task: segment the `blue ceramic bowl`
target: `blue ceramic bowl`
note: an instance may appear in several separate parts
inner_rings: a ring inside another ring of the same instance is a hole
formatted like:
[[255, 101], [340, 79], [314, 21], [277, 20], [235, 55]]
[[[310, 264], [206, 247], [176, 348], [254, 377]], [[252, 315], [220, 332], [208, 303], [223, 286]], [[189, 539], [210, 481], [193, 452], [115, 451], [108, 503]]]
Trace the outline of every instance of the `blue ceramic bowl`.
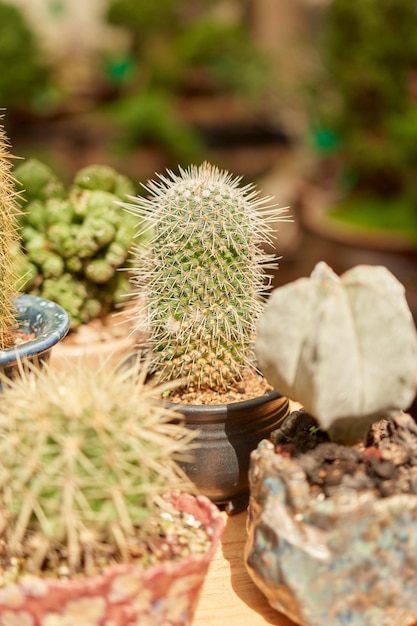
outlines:
[[39, 297], [25, 294], [16, 298], [15, 303], [19, 329], [29, 334], [33, 333], [35, 337], [17, 346], [4, 350], [0, 350], [0, 368], [7, 373], [19, 361], [25, 359], [34, 360], [38, 358], [42, 360], [47, 360], [53, 346], [63, 339], [69, 330], [70, 321], [67, 312], [59, 305], [49, 300]]

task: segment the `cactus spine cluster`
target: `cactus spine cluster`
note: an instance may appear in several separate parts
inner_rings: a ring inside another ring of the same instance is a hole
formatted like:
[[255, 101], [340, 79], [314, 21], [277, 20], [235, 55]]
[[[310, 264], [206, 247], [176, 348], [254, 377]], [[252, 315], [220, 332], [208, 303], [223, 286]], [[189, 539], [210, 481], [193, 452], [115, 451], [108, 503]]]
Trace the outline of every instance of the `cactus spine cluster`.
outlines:
[[272, 266], [273, 256], [264, 252], [262, 245], [271, 243], [271, 220], [276, 221], [284, 210], [270, 205], [270, 198], [261, 199], [253, 185], [240, 186], [240, 179], [207, 163], [179, 170], [179, 176], [170, 171], [145, 186], [149, 197], [137, 197], [134, 204], [125, 204], [126, 208], [141, 217], [153, 233], [147, 251], [137, 246], [132, 274], [142, 302], [145, 293], [145, 307], [139, 305], [137, 323], [141, 330], [149, 330], [155, 366], [162, 380], [185, 379], [188, 387], [223, 389], [241, 377], [244, 366], [251, 365], [251, 349], [258, 316], [262, 308], [262, 294], [266, 289], [264, 269], [268, 263]]
[[175, 460], [186, 452], [193, 437], [192, 433], [181, 424], [178, 413], [173, 413], [154, 398], [160, 390], [146, 381], [147, 369], [137, 361], [127, 368], [112, 369], [105, 363], [95, 372], [82, 364], [24, 370], [20, 378], [2, 380], [3, 392], [0, 396], [0, 534], [9, 556], [23, 557], [26, 562], [25, 571], [37, 571], [43, 568], [57, 570], [63, 561], [72, 573], [81, 571], [91, 575], [104, 554], [105, 561], [129, 561], [129, 546], [137, 546], [139, 529], [155, 509], [154, 499], [159, 495], [190, 486]]
[[10, 347], [12, 339], [12, 331], [15, 324], [15, 314], [13, 300], [16, 294], [17, 280], [14, 261], [15, 253], [19, 240], [17, 225], [17, 195], [12, 174], [11, 158], [8, 139], [0, 118], [0, 350]]

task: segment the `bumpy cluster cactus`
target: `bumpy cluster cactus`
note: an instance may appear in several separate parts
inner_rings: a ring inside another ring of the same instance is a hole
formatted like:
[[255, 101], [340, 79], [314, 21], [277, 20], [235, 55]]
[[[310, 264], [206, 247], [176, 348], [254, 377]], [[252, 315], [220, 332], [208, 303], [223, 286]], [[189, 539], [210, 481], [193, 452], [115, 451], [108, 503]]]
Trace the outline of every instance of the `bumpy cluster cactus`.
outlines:
[[15, 253], [19, 246], [19, 239], [17, 229], [17, 195], [13, 181], [11, 159], [8, 140], [3, 126], [0, 122], [0, 346], [1, 350], [10, 347], [13, 327], [15, 326], [15, 315], [13, 299], [16, 294], [17, 281], [16, 272], [16, 267], [14, 263]]
[[156, 511], [155, 498], [173, 490], [189, 488], [189, 483], [176, 461], [188, 452], [193, 434], [182, 425], [180, 417], [154, 398], [159, 390], [147, 381], [147, 368], [138, 359], [128, 367], [113, 369], [103, 365], [95, 372], [84, 364], [25, 369], [20, 378], [2, 380], [3, 391], [0, 397], [0, 533], [11, 557], [18, 556], [26, 562], [25, 571], [58, 570], [61, 563], [72, 572], [94, 573], [102, 562], [129, 561], [129, 546], [137, 545], [141, 532], [150, 516]]
[[251, 358], [252, 344], [257, 318], [262, 308], [261, 295], [267, 286], [263, 267], [274, 259], [261, 246], [271, 241], [271, 220], [276, 221], [286, 210], [270, 206], [270, 198], [260, 198], [253, 185], [239, 186], [240, 179], [205, 162], [200, 167], [192, 166], [185, 170], [180, 168], [178, 176], [169, 170], [167, 176], [160, 175], [159, 180], [151, 181], [145, 188], [150, 196], [136, 198], [135, 204], [125, 204], [127, 208], [146, 222], [138, 234], [142, 237], [147, 228], [153, 230], [147, 251], [139, 244], [135, 250], [136, 261], [132, 268], [133, 278], [144, 306], [139, 304], [137, 323], [141, 330], [150, 333], [155, 368], [162, 380], [183, 378], [189, 387], [222, 389], [242, 377], [244, 366], [253, 365]]
[[30, 159], [15, 169], [15, 178], [23, 189], [22, 197], [26, 200], [21, 221], [23, 246], [25, 250], [25, 259], [21, 260], [21, 271], [26, 281], [25, 291], [45, 297], [60, 304], [69, 313], [72, 329], [110, 311], [126, 295], [130, 287], [126, 274], [118, 271], [124, 264], [131, 249], [135, 227], [135, 220], [118, 206], [116, 202], [135, 192], [132, 182], [109, 166], [93, 165], [85, 167], [75, 175], [71, 188], [66, 192], [62, 183], [49, 167], [35, 159]]

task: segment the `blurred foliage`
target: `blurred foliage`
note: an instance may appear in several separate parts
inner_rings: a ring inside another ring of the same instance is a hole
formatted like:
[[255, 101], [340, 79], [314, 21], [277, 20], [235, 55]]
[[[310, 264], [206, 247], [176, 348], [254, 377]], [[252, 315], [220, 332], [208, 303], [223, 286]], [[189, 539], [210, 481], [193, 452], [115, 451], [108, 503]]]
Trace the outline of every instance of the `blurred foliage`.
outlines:
[[364, 229], [375, 228], [376, 224], [378, 229], [394, 234], [400, 235], [414, 247], [417, 247], [417, 213], [408, 198], [400, 196], [387, 199], [383, 201], [383, 210], [381, 210], [381, 198], [369, 196], [363, 197], [356, 196], [351, 198], [346, 198], [332, 208], [329, 212], [329, 218], [355, 225], [356, 228]]
[[0, 106], [9, 109], [8, 117], [20, 112], [39, 112], [53, 106], [57, 96], [48, 65], [44, 62], [35, 38], [19, 8], [0, 2]]
[[177, 112], [177, 99], [183, 95], [195, 92], [232, 94], [240, 98], [255, 99], [268, 85], [269, 62], [255, 45], [239, 11], [238, 18], [230, 19], [215, 11], [223, 3], [219, 0], [140, 0], [113, 0], [108, 7], [107, 19], [110, 24], [123, 28], [130, 35], [130, 47], [125, 56], [118, 54], [105, 58], [107, 80], [120, 90], [118, 99], [107, 108], [120, 130], [119, 147], [129, 151], [136, 142], [145, 141], [161, 145], [180, 163], [202, 160], [204, 147], [203, 142], [196, 129], [181, 120]]
[[205, 156], [203, 143], [197, 131], [177, 118], [175, 114], [175, 103], [171, 94], [161, 90], [145, 90], [126, 95], [115, 102], [109, 108], [120, 127], [117, 141], [115, 143], [115, 151], [122, 154], [127, 154], [134, 150], [137, 146], [150, 143], [163, 147], [171, 161], [180, 164], [185, 164], [194, 160], [202, 160]]
[[338, 168], [340, 181], [348, 195], [384, 199], [380, 204], [381, 210], [392, 206], [395, 214], [397, 203], [390, 201], [400, 197], [414, 209], [405, 213], [412, 215], [417, 213], [417, 178], [415, 174], [417, 167], [417, 3], [409, 0], [363, 0], [356, 2], [349, 0], [332, 0], [327, 11], [321, 44], [323, 71], [315, 86], [311, 112], [315, 142], [323, 157], [332, 157]]
[[130, 35], [130, 56], [135, 61], [137, 72], [133, 82], [154, 87], [186, 88], [193, 81], [198, 82], [200, 87], [206, 86], [249, 96], [257, 93], [267, 82], [268, 61], [256, 46], [242, 17], [233, 19], [224, 17], [213, 9], [224, 4], [223, 0], [202, 0], [195, 2], [188, 0], [140, 0], [113, 0], [108, 7], [107, 19], [110, 24], [124, 28]]
[[265, 86], [269, 68], [267, 60], [259, 51], [251, 40], [247, 31], [242, 24], [227, 24], [209, 17], [203, 17], [190, 28], [179, 34], [175, 51], [183, 73], [182, 81], [186, 83], [187, 71], [206, 75], [208, 80], [215, 86], [224, 91], [238, 94], [244, 97], [250, 97], [258, 95]]

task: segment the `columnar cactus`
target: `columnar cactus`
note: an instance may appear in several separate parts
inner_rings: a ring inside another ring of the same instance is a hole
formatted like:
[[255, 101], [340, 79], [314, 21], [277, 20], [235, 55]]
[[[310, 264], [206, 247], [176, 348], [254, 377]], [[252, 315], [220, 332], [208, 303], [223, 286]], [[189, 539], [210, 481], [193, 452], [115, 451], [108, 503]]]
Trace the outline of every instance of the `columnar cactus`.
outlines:
[[271, 242], [271, 221], [277, 221], [285, 210], [270, 205], [270, 198], [260, 198], [253, 185], [239, 186], [240, 179], [205, 162], [200, 167], [192, 166], [185, 170], [180, 168], [178, 176], [171, 171], [144, 187], [151, 196], [135, 198], [135, 204], [125, 204], [126, 208], [141, 217], [152, 232], [148, 254], [140, 245], [136, 247], [136, 261], [132, 269], [140, 300], [137, 323], [141, 330], [150, 331], [155, 367], [162, 379], [185, 379], [188, 387], [225, 389], [231, 382], [241, 379], [244, 366], [253, 366], [251, 350], [258, 316], [262, 308], [262, 294], [267, 287], [263, 267], [272, 267], [273, 255], [266, 254], [262, 246]]
[[13, 180], [8, 141], [4, 127], [0, 123], [0, 350], [10, 347], [12, 339], [12, 331], [15, 324], [15, 314], [13, 300], [16, 294], [17, 280], [14, 261], [15, 253], [19, 240], [17, 224], [17, 195]]
[[[61, 565], [73, 572], [94, 573], [100, 562], [128, 561], [129, 546], [138, 544], [140, 529], [155, 509], [155, 498], [173, 490], [189, 488], [189, 484], [175, 460], [188, 451], [193, 434], [181, 424], [178, 413], [174, 413], [154, 398], [160, 390], [146, 380], [147, 369], [137, 361], [128, 368], [113, 369], [104, 364], [94, 371], [83, 364], [27, 369], [20, 378], [2, 380], [3, 391], [0, 397], [0, 535], [10, 558], [17, 557], [25, 571], [37, 571], [43, 568], [58, 570]], [[6, 571], [10, 572], [10, 564], [5, 564]]]

